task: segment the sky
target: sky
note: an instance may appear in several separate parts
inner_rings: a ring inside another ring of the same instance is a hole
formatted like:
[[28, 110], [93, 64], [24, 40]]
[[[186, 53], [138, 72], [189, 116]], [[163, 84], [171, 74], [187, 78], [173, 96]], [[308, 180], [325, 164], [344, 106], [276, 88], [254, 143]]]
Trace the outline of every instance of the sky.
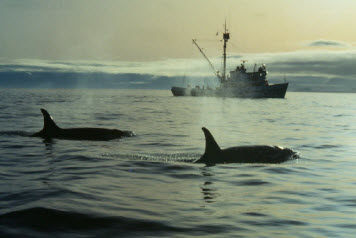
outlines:
[[281, 78], [287, 75], [295, 84], [314, 83], [329, 82], [329, 88], [336, 81], [340, 87], [344, 81], [344, 90], [356, 91], [356, 31], [353, 26], [356, 21], [356, 16], [353, 11], [356, 7], [356, 0], [192, 0], [9, 0], [0, 0], [0, 73], [6, 78], [10, 77], [9, 72], [22, 72], [34, 76], [33, 72], [51, 72], [123, 74], [127, 73], [174, 77], [190, 76], [195, 77], [206, 77], [214, 74], [192, 42], [195, 38], [216, 67], [221, 70], [222, 66], [222, 33], [225, 20], [231, 37], [228, 43], [228, 70], [232, 70], [243, 60], [247, 60], [247, 66], [251, 69], [255, 63], [260, 64], [266, 63], [269, 71], [269, 79]]
[[[352, 26], [356, 17], [353, 12], [356, 7], [356, 1], [351, 0], [232, 0], [74, 0], [0, 0], [0, 57], [12, 59], [22, 58], [56, 60], [104, 60], [145, 61], [160, 60], [170, 58], [188, 58], [200, 56], [192, 52], [191, 39], [195, 38], [202, 41], [203, 47], [206, 41], [218, 42], [221, 36], [216, 36], [216, 32], [222, 32], [225, 19], [231, 35], [231, 45], [229, 49], [231, 53], [264, 53], [294, 51], [312, 46], [339, 47], [352, 47], [356, 41], [356, 32]], [[219, 54], [215, 46], [213, 51], [207, 50], [210, 55]]]

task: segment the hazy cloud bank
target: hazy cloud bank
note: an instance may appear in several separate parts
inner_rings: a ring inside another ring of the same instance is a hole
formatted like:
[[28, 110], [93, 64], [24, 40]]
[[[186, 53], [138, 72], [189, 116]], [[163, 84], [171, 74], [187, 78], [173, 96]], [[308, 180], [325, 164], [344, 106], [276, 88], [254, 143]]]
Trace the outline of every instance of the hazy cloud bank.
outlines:
[[[211, 86], [217, 85], [217, 80], [213, 75], [212, 71], [205, 60], [201, 59], [170, 59], [158, 61], [140, 62], [96, 61], [60, 61], [28, 60], [18, 60], [8, 61], [0, 59], [0, 87], [54, 87], [73, 88], [77, 87], [84, 88], [148, 88], [167, 89], [175, 85], [180, 86], [184, 84], [200, 85], [207, 84]], [[228, 69], [233, 70], [243, 60], [247, 60], [246, 65], [252, 72], [255, 62], [259, 68], [259, 65], [265, 63], [269, 72], [268, 78], [271, 83], [281, 82], [285, 76], [290, 83], [290, 89], [297, 91], [323, 91], [356, 92], [356, 51], [299, 51], [281, 53], [232, 55], [228, 55]], [[212, 58], [212, 63], [221, 69], [221, 57]], [[185, 81], [182, 80], [185, 75]]]
[[313, 41], [305, 43], [304, 45], [310, 47], [331, 47], [346, 48], [350, 48], [351, 46], [351, 45], [345, 42], [340, 41], [326, 40], [320, 39], [322, 40]]

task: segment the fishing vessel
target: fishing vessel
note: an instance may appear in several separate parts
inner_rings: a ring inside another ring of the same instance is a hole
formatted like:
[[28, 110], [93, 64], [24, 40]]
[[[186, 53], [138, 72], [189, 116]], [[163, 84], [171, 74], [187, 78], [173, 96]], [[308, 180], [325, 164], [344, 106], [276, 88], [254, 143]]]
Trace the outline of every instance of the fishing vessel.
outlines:
[[224, 97], [260, 98], [284, 98], [288, 87], [288, 82], [276, 84], [269, 84], [267, 77], [268, 72], [265, 64], [264, 64], [256, 70], [256, 64], [252, 72], [247, 72], [245, 65], [245, 61], [242, 61], [241, 65], [237, 66], [235, 70], [230, 71], [229, 75], [226, 74], [226, 53], [227, 43], [230, 38], [230, 34], [227, 29], [225, 23], [224, 27], [225, 29], [223, 35], [223, 69], [222, 73], [216, 69], [209, 59], [200, 47], [194, 38], [193, 42], [207, 61], [214, 72], [219, 81], [219, 86], [215, 88], [195, 86], [196, 87], [179, 87], [173, 86], [171, 90], [174, 96], [201, 96]]

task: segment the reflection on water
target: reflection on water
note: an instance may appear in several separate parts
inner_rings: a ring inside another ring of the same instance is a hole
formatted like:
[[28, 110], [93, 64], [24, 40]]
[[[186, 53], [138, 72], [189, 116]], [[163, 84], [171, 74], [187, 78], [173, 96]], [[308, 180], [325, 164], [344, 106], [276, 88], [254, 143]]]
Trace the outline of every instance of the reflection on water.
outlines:
[[200, 187], [202, 191], [203, 197], [205, 201], [205, 202], [210, 203], [216, 202], [216, 198], [220, 195], [217, 191], [218, 191], [214, 186], [213, 182], [209, 182], [207, 181]]
[[203, 194], [203, 198], [206, 203], [212, 203], [216, 202], [216, 198], [220, 196], [220, 195], [218, 192], [218, 190], [214, 184], [213, 180], [215, 175], [209, 167], [204, 167], [200, 168], [201, 173], [204, 177], [205, 181], [203, 185], [200, 186], [201, 192]]

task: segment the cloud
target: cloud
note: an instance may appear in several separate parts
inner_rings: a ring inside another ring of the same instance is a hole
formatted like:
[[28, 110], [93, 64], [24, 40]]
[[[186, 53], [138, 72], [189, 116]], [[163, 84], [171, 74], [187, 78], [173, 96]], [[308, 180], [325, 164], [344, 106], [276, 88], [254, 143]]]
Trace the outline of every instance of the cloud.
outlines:
[[316, 51], [302, 51], [288, 52], [264, 54], [251, 54], [231, 56], [231, 59], [229, 65], [237, 65], [241, 59], [246, 59], [251, 69], [255, 63], [260, 64], [264, 63], [266, 64], [271, 75], [277, 76], [283, 74], [298, 76], [307, 76], [330, 77], [339, 77], [343, 78], [348, 77], [351, 79], [356, 79], [356, 69], [354, 66], [356, 63], [356, 50], [329, 51], [323, 50]]
[[[0, 72], [30, 72], [75, 73], [94, 73], [117, 74], [142, 74], [171, 77], [182, 76], [184, 75], [194, 77], [214, 77], [214, 73], [203, 58], [195, 59], [169, 59], [158, 61], [140, 62], [118, 61], [55, 61], [24, 59], [13, 60], [9, 61], [0, 59]], [[228, 71], [234, 69], [240, 64], [242, 60], [247, 60], [246, 66], [252, 72], [255, 62], [257, 67], [262, 64], [266, 64], [270, 74], [274, 76], [279, 76], [285, 74], [297, 76], [341, 77], [349, 77], [356, 80], [356, 50], [332, 51], [323, 51], [303, 51], [274, 53], [254, 54], [232, 55], [228, 56], [227, 65]], [[212, 63], [220, 70], [222, 63], [221, 57], [211, 58]]]
[[350, 48], [351, 46], [351, 45], [345, 42], [340, 41], [326, 40], [320, 39], [322, 40], [318, 40], [305, 43], [304, 45], [308, 47], [329, 47], [346, 48]]
[[[131, 87], [168, 89], [172, 86], [180, 86], [184, 83], [182, 79], [185, 75], [186, 83], [193, 85], [204, 85], [214, 86], [219, 82], [204, 58], [190, 59], [168, 59], [159, 61], [141, 62], [117, 61], [54, 61], [23, 59], [8, 61], [0, 58], [0, 87], [5, 85], [1, 81], [11, 84], [11, 79], [22, 79], [26, 83], [31, 84], [31, 80], [39, 80], [37, 85], [43, 84], [47, 81], [55, 81], [54, 86], [59, 88], [63, 79], [68, 87], [79, 85], [83, 87], [105, 87], [120, 88]], [[256, 62], [256, 68], [263, 64], [267, 64], [268, 74], [268, 80], [272, 83], [282, 82], [285, 75], [291, 83], [291, 89], [299, 90], [348, 91], [356, 91], [356, 50], [325, 51], [327, 50], [312, 51], [301, 51], [276, 53], [229, 55], [227, 67], [228, 71], [235, 69], [243, 60], [247, 60], [246, 66], [249, 71], [253, 71]], [[219, 69], [222, 65], [221, 57], [211, 58], [212, 63]]]

